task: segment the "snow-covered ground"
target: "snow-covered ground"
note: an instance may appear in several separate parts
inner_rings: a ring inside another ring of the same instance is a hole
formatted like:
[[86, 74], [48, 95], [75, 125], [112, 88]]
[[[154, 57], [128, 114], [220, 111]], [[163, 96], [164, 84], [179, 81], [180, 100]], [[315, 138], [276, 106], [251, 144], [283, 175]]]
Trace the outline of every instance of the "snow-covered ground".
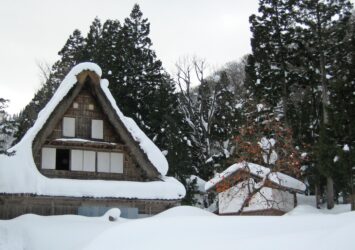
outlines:
[[327, 214], [308, 205], [301, 205], [283, 217], [270, 216], [217, 216], [197, 208], [184, 206], [171, 209], [160, 214], [149, 218], [130, 220], [119, 218], [113, 222], [109, 221], [108, 216], [118, 217], [117, 211], [110, 211], [105, 216], [98, 218], [89, 218], [78, 216], [51, 216], [45, 217], [33, 215], [25, 215], [9, 221], [0, 221], [0, 249], [12, 250], [23, 249], [31, 250], [82, 249], [88, 250], [105, 249], [132, 249], [141, 250], [152, 249], [156, 250], [193, 249], [213, 250], [220, 249], [258, 249], [269, 250], [285, 249], [289, 250], [320, 249], [324, 250], [331, 249], [355, 249], [355, 242], [352, 236], [355, 229], [355, 212], [337, 213], [350, 208], [346, 205], [339, 205], [331, 212], [337, 214]]

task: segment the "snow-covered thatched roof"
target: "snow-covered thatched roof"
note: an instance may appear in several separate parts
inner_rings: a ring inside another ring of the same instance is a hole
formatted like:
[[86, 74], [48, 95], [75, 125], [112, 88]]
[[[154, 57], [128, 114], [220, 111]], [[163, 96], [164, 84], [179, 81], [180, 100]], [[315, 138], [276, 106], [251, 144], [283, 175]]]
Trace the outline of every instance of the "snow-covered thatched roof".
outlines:
[[[80, 196], [101, 197], [133, 198], [144, 199], [181, 199], [185, 194], [185, 190], [182, 184], [173, 178], [165, 176], [168, 170], [168, 163], [165, 157], [155, 144], [151, 141], [137, 125], [134, 120], [122, 114], [108, 88], [108, 80], [101, 79], [101, 70], [99, 66], [93, 63], [81, 63], [73, 68], [65, 78], [49, 102], [39, 114], [37, 119], [33, 127], [29, 129], [21, 141], [10, 150], [15, 152], [14, 156], [0, 155], [0, 193], [28, 193], [40, 195], [69, 196], [82, 197]], [[109, 102], [110, 106], [115, 112], [117, 117], [133, 139], [145, 156], [149, 166], [153, 166], [159, 175], [160, 180], [156, 181], [146, 182], [116, 181], [90, 180], [56, 179], [50, 179], [42, 175], [38, 170], [33, 159], [32, 146], [37, 136], [45, 125], [52, 113], [70, 91], [78, 82], [78, 76], [85, 71], [95, 72], [99, 80], [99, 87]]]
[[251, 163], [242, 162], [238, 163], [232, 165], [225, 170], [221, 173], [216, 175], [215, 177], [208, 181], [205, 185], [205, 190], [208, 191], [213, 189], [220, 183], [227, 179], [233, 175], [237, 174], [240, 172], [245, 172], [249, 173], [253, 177], [262, 179], [267, 176], [268, 180], [273, 184], [282, 188], [291, 190], [293, 191], [302, 193], [307, 189], [304, 183], [292, 177], [280, 172], [271, 172], [270, 169], [257, 164]]

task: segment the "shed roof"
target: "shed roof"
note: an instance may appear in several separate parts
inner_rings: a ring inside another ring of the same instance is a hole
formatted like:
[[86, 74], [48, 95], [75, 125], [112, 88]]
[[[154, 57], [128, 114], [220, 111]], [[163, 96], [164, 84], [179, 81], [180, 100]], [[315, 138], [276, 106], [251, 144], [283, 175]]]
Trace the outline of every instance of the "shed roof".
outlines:
[[253, 177], [261, 179], [265, 178], [267, 176], [268, 180], [274, 185], [283, 189], [287, 189], [287, 190], [295, 192], [302, 193], [307, 189], [304, 183], [292, 177], [280, 172], [271, 172], [270, 169], [257, 164], [245, 162], [240, 162], [242, 163], [237, 163], [232, 165], [225, 170], [221, 173], [216, 175], [215, 177], [205, 183], [205, 190], [208, 191], [215, 189], [216, 186], [226, 180], [230, 177], [242, 172], [250, 174]]

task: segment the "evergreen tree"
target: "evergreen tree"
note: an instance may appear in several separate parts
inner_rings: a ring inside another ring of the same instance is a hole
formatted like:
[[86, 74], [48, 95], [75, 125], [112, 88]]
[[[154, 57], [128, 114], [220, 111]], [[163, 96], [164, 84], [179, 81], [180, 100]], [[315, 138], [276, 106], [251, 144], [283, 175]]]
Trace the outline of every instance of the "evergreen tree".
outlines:
[[[118, 33], [114, 35], [113, 43], [110, 47], [115, 49], [110, 56], [115, 56], [116, 62], [109, 65], [107, 69], [111, 73], [106, 77], [114, 84], [110, 84], [111, 92], [124, 113], [132, 117], [149, 137], [157, 144], [160, 149], [166, 152], [170, 167], [170, 174], [177, 175], [180, 179], [184, 177], [188, 167], [192, 165], [186, 146], [190, 147], [187, 139], [187, 135], [189, 128], [184, 120], [183, 114], [178, 110], [179, 103], [175, 91], [175, 87], [173, 81], [163, 68], [161, 61], [157, 59], [155, 52], [152, 49], [152, 43], [149, 37], [150, 29], [150, 24], [146, 18], [144, 18], [139, 6], [135, 4], [129, 17], [125, 19], [122, 29]], [[102, 39], [107, 42], [109, 39]]]
[[[348, 75], [344, 70], [347, 66], [338, 64], [342, 58], [348, 57], [344, 50], [345, 46], [345, 28], [350, 12], [351, 6], [349, 1], [343, 0], [270, 1], [266, 0], [260, 0], [259, 16], [253, 15], [250, 19], [253, 34], [252, 43], [253, 54], [248, 58], [247, 79], [250, 100], [258, 102], [264, 102], [273, 108], [270, 113], [277, 116], [281, 107], [281, 112], [287, 124], [292, 127], [296, 144], [303, 150], [308, 152], [309, 169], [313, 175], [312, 179], [314, 183], [322, 184], [324, 177], [327, 181], [328, 207], [333, 207], [333, 178], [339, 174], [334, 169], [333, 159], [335, 155], [337, 144], [336, 133], [332, 127], [329, 112], [332, 108], [332, 83], [336, 78], [339, 85], [344, 83], [344, 76]], [[343, 79], [342, 83], [338, 79]], [[317, 187], [318, 192], [321, 187]]]
[[309, 69], [307, 73], [308, 79], [314, 86], [315, 92], [317, 96], [316, 104], [319, 108], [318, 122], [316, 122], [319, 126], [319, 138], [316, 145], [317, 149], [316, 159], [317, 167], [327, 180], [327, 196], [328, 208], [334, 207], [334, 170], [331, 158], [336, 154], [329, 154], [335, 151], [330, 149], [330, 141], [333, 141], [333, 133], [330, 128], [329, 111], [330, 102], [329, 97], [330, 91], [329, 91], [331, 79], [335, 77], [338, 73], [336, 70], [337, 66], [336, 59], [337, 54], [341, 53], [345, 34], [344, 30], [345, 26], [340, 24], [342, 22], [346, 23], [349, 19], [351, 6], [350, 2], [346, 0], [306, 0], [300, 4], [301, 13], [299, 22], [303, 25], [304, 43], [308, 57], [307, 64]]
[[149, 37], [150, 25], [147, 19], [143, 15], [138, 5], [134, 5], [133, 9], [129, 17], [125, 19], [123, 26], [118, 20], [108, 20], [103, 23], [97, 18], [93, 21], [86, 37], [82, 37], [80, 30], [75, 30], [59, 53], [60, 59], [53, 66], [48, 80], [36, 94], [20, 115], [20, 123], [17, 137], [19, 141], [29, 127], [33, 125], [38, 113], [49, 100], [65, 76], [73, 66], [81, 62], [89, 61], [97, 63], [102, 68], [103, 78], [108, 79], [110, 83], [109, 87], [118, 105], [127, 116], [131, 116], [148, 136], [166, 153], [170, 166], [170, 173], [182, 178], [192, 171], [188, 169], [192, 164], [188, 149], [189, 145], [187, 138], [190, 128], [185, 120], [182, 112], [178, 109], [179, 103], [173, 82], [170, 77], [165, 71], [152, 48], [152, 43]]
[[14, 132], [14, 121], [11, 120], [5, 110], [4, 110], [7, 106], [7, 102], [9, 101], [3, 98], [0, 98], [0, 154], [12, 155], [15, 152], [11, 153], [7, 152], [7, 150], [10, 145], [11, 140]]
[[291, 114], [288, 111], [290, 105], [289, 101], [290, 91], [291, 87], [296, 84], [298, 75], [293, 69], [297, 63], [295, 53], [298, 47], [297, 39], [295, 31], [296, 27], [295, 22], [296, 15], [293, 9], [295, 1], [291, 0], [259, 0], [259, 15], [252, 15], [249, 20], [251, 25], [252, 37], [251, 41], [252, 49], [252, 53], [249, 57], [246, 70], [248, 77], [247, 83], [251, 92], [253, 92], [254, 98], [260, 102], [268, 104], [275, 112], [279, 112], [287, 122]]
[[355, 91], [355, 20], [353, 16], [349, 21], [343, 20], [337, 22], [335, 32], [345, 32], [345, 34], [337, 34], [344, 38], [339, 49], [335, 55], [335, 64], [336, 64], [334, 77], [330, 81], [330, 92], [329, 123], [334, 135], [336, 154], [334, 158], [334, 169], [337, 175], [336, 183], [339, 191], [341, 190], [344, 194], [351, 194], [352, 198], [353, 210], [354, 208], [354, 178], [353, 166], [355, 166], [355, 103], [354, 99]]

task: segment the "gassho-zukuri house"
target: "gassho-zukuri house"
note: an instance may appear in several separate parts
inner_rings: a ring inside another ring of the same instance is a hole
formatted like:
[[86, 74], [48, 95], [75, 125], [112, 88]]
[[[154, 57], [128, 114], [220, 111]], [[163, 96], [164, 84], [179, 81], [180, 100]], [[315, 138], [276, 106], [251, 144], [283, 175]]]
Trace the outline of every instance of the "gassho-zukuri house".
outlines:
[[[306, 187], [304, 183], [292, 177], [280, 172], [270, 172], [270, 169], [253, 163], [242, 162], [231, 165], [224, 171], [205, 183], [205, 192], [217, 193], [218, 205], [218, 210], [214, 212], [223, 215], [281, 215], [293, 209], [297, 204], [297, 193], [305, 193]], [[254, 194], [253, 191], [259, 188], [260, 184], [261, 189]], [[242, 207], [247, 199], [246, 205]]]
[[122, 114], [108, 88], [108, 81], [101, 78], [101, 68], [93, 63], [81, 63], [73, 68], [63, 81], [49, 102], [39, 114], [35, 124], [27, 132], [20, 142], [9, 150], [16, 153], [12, 156], [0, 155], [0, 219], [8, 219], [27, 213], [33, 213], [43, 215], [71, 214], [92, 215], [101, 215], [110, 208], [117, 207], [121, 209], [121, 216], [131, 218], [142, 217], [158, 213], [179, 204], [185, 193], [185, 187], [174, 178], [166, 176], [168, 169], [168, 164], [166, 158], [153, 142], [144, 134], [133, 120]]

